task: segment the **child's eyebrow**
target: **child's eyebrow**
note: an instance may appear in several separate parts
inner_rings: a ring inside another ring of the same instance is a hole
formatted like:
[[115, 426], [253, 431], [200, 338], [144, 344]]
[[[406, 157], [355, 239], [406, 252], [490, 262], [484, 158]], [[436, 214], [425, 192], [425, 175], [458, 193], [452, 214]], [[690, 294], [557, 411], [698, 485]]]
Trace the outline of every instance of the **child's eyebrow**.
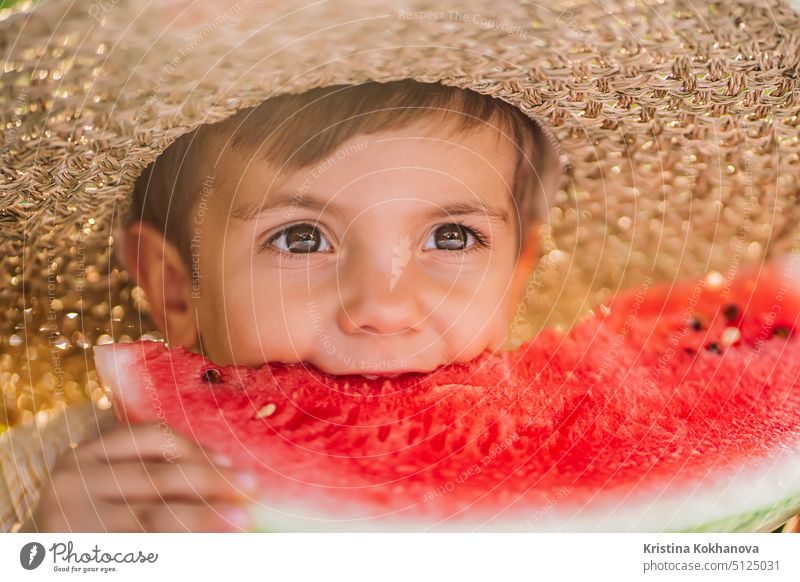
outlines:
[[[319, 211], [324, 210], [341, 215], [341, 210], [329, 201], [308, 193], [277, 192], [260, 201], [245, 201], [237, 203], [230, 212], [230, 217], [245, 221], [253, 220], [268, 211], [284, 207], [300, 207]], [[505, 223], [509, 222], [508, 212], [504, 209], [494, 207], [478, 201], [458, 202], [437, 205], [423, 215], [425, 219], [445, 218], [468, 215], [484, 215], [493, 220]]]
[[505, 223], [509, 222], [508, 212], [504, 209], [497, 208], [478, 202], [456, 202], [435, 207], [426, 214], [426, 217], [430, 219], [439, 218], [478, 214], [487, 216], [491, 219]]
[[338, 209], [328, 201], [311, 194], [295, 192], [277, 192], [269, 194], [264, 200], [241, 201], [234, 205], [230, 212], [230, 217], [245, 221], [253, 220], [268, 211], [284, 207], [301, 207], [316, 210], [325, 210], [338, 213]]

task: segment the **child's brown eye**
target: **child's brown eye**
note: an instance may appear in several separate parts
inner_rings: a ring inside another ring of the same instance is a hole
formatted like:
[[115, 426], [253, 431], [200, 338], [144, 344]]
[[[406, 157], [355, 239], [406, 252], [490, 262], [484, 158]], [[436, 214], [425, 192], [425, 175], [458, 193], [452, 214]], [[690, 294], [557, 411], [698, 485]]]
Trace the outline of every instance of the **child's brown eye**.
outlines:
[[306, 253], [312, 253], [322, 251], [328, 251], [331, 247], [318, 228], [309, 224], [297, 224], [284, 229], [271, 238], [267, 243], [283, 251], [297, 254]]
[[466, 249], [476, 244], [481, 244], [482, 240], [474, 231], [460, 224], [453, 223], [439, 226], [432, 233], [425, 245], [426, 249], [434, 248], [433, 249], [457, 251]]

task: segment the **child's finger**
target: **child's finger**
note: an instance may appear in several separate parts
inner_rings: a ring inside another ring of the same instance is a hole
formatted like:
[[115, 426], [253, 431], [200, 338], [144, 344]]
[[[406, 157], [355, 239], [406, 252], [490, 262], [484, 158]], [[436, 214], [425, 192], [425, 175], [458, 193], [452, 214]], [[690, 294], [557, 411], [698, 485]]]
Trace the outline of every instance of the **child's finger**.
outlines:
[[[94, 463], [78, 474], [71, 473], [72, 479], [78, 479], [90, 489], [93, 498], [108, 501], [154, 502], [168, 500], [189, 501], [238, 501], [253, 494], [257, 486], [256, 479], [252, 476], [206, 464], [194, 463], [183, 463], [177, 464], [157, 463], [145, 464], [135, 461], [125, 461], [107, 465]], [[75, 486], [83, 486], [77, 482]]]
[[131, 504], [132, 508], [145, 531], [150, 532], [237, 532], [246, 531], [249, 525], [246, 511], [240, 506], [223, 504], [215, 505], [181, 502], [169, 502], [164, 504]]
[[93, 511], [87, 511], [71, 517], [70, 522], [54, 529], [58, 531], [85, 531], [122, 533], [133, 532], [221, 532], [246, 530], [248, 519], [244, 509], [234, 504], [204, 504], [181, 502], [157, 503], [119, 503], [97, 502]]
[[172, 463], [178, 460], [182, 461], [213, 462], [212, 454], [187, 438], [163, 426], [148, 424], [140, 425], [123, 425], [106, 432], [93, 440], [80, 447], [79, 460], [89, 458], [105, 462], [113, 462], [123, 460], [159, 461]]
[[782, 529], [782, 533], [800, 533], [800, 514], [792, 518], [786, 523]]

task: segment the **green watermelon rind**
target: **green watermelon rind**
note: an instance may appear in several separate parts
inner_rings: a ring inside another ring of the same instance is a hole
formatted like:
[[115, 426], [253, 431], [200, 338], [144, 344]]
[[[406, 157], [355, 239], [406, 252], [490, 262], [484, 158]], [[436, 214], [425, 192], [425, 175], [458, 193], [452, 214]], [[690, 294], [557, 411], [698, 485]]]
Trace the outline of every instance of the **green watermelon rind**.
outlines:
[[702, 524], [694, 528], [680, 531], [690, 533], [714, 533], [723, 532], [738, 533], [761, 532], [770, 532], [785, 523], [792, 517], [800, 512], [800, 493], [774, 506], [737, 515], [728, 519], [718, 520]]

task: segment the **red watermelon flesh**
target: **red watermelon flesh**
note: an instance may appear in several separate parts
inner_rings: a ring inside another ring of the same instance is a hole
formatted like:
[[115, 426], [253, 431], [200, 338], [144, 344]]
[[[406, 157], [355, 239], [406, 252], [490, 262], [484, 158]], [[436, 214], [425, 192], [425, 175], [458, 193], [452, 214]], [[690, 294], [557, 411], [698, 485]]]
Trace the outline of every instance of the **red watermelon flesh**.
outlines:
[[96, 366], [121, 418], [131, 422], [160, 422], [186, 434], [262, 477], [263, 495], [251, 505], [255, 530], [412, 530], [587, 531], [768, 530], [800, 510], [800, 355], [795, 327], [800, 310], [800, 294], [789, 269], [772, 265], [739, 273], [729, 280], [718, 274], [673, 285], [644, 283], [620, 294], [566, 334], [549, 328], [514, 352], [483, 355], [468, 364], [447, 365], [429, 374], [410, 373], [395, 378], [370, 380], [357, 375], [332, 377], [306, 365], [267, 364], [259, 368], [218, 366], [199, 355], [153, 341], [95, 347]]

